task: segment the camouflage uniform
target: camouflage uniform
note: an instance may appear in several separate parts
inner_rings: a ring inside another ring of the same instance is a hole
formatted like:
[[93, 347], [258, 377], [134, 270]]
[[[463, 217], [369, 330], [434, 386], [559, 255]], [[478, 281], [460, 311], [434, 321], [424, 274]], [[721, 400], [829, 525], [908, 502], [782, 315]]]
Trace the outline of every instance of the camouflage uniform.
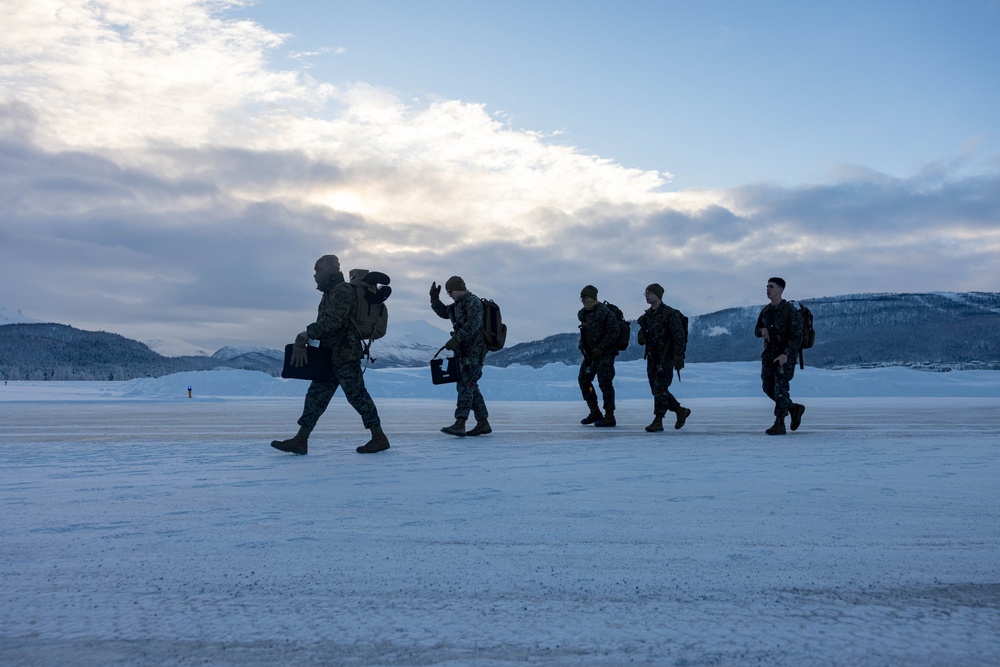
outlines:
[[309, 339], [320, 340], [320, 347], [331, 351], [332, 378], [327, 382], [312, 381], [307, 392], [302, 415], [298, 421], [299, 425], [312, 430], [328, 406], [338, 387], [342, 388], [349, 403], [360, 415], [366, 429], [380, 428], [380, 419], [376, 407], [365, 386], [360, 363], [362, 356], [362, 346], [350, 316], [356, 306], [354, 289], [344, 280], [343, 272], [337, 272], [329, 281], [317, 287], [323, 294], [318, 310], [317, 320], [306, 328]]
[[484, 309], [481, 299], [471, 292], [467, 292], [452, 304], [447, 306], [437, 297], [432, 298], [431, 307], [438, 316], [450, 320], [453, 326], [453, 336], [459, 345], [455, 354], [459, 359], [461, 379], [456, 385], [458, 394], [454, 418], [464, 420], [473, 412], [478, 423], [488, 419], [488, 410], [478, 384], [482, 376], [484, 359], [487, 351], [485, 338], [482, 332]]
[[[798, 309], [786, 300], [781, 300], [777, 306], [769, 304], [762, 309], [755, 327], [755, 336], [762, 338], [762, 329], [768, 328], [770, 341], [766, 343], [761, 356], [762, 362], [761, 380], [764, 393], [775, 402], [774, 415], [783, 420], [792, 404], [789, 387], [801, 347], [803, 331], [803, 321]], [[787, 355], [787, 362], [782, 366], [773, 360], [782, 354]]]
[[[620, 327], [616, 315], [602, 303], [598, 303], [589, 310], [582, 307], [578, 313], [581, 335], [580, 348], [584, 355], [578, 376], [578, 382], [584, 399], [593, 410], [597, 407], [597, 399], [593, 381], [596, 375], [602, 393], [604, 410], [613, 413], [615, 409], [615, 393], [613, 382], [615, 375], [614, 361], [618, 353], [617, 342]], [[600, 353], [595, 357], [593, 353], [595, 348]]]
[[647, 376], [654, 399], [654, 415], [662, 418], [667, 411], [677, 412], [682, 407], [669, 390], [672, 380], [674, 367], [673, 362], [675, 356], [685, 357], [686, 343], [683, 326], [678, 311], [662, 303], [658, 307], [649, 309], [637, 320], [644, 339], [645, 351], [644, 356], [647, 361]]

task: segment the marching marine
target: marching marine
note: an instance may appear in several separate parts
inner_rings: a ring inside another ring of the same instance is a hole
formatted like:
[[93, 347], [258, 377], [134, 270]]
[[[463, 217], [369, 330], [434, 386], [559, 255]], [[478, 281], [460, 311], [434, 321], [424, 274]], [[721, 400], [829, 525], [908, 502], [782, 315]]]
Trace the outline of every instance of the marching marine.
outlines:
[[[597, 427], [616, 427], [615, 412], [615, 393], [613, 382], [615, 375], [615, 358], [618, 353], [617, 341], [620, 329], [617, 317], [606, 305], [597, 301], [598, 289], [588, 284], [581, 291], [580, 297], [583, 306], [578, 313], [580, 336], [579, 348], [584, 355], [578, 376], [578, 382], [584, 399], [590, 409], [589, 413], [580, 423], [586, 425], [593, 424]], [[596, 376], [603, 398], [604, 414], [600, 410], [593, 381]]]
[[679, 372], [684, 366], [686, 347], [686, 336], [679, 312], [662, 302], [664, 290], [659, 284], [652, 283], [645, 290], [646, 303], [650, 306], [638, 320], [639, 327], [638, 344], [645, 346], [644, 358], [647, 362], [647, 376], [654, 399], [654, 421], [644, 429], [648, 432], [663, 431], [662, 420], [668, 410], [676, 414], [675, 429], [681, 429], [691, 413], [690, 409], [682, 406], [669, 390], [672, 380], [673, 370]]
[[761, 355], [762, 366], [761, 375], [763, 392], [776, 403], [774, 407], [775, 423], [765, 431], [769, 435], [785, 435], [785, 422], [785, 415], [791, 415], [790, 429], [795, 432], [799, 427], [806, 406], [792, 402], [790, 395], [790, 385], [801, 348], [803, 336], [803, 320], [799, 311], [793, 304], [782, 297], [786, 283], [781, 277], [773, 277], [768, 280], [766, 294], [770, 303], [762, 309], [755, 326], [755, 335], [764, 340], [764, 348]]
[[345, 280], [336, 255], [325, 255], [316, 262], [314, 277], [318, 290], [323, 293], [318, 309], [317, 320], [297, 335], [292, 350], [291, 365], [300, 367], [308, 363], [307, 347], [310, 340], [319, 340], [321, 348], [330, 350], [332, 371], [329, 381], [313, 380], [308, 388], [297, 434], [290, 439], [272, 441], [271, 446], [282, 451], [302, 455], [307, 454], [309, 436], [329, 404], [336, 390], [341, 387], [349, 403], [361, 417], [365, 428], [370, 430], [371, 438], [366, 444], [356, 448], [357, 453], [375, 453], [389, 449], [390, 444], [382, 429], [377, 409], [365, 386], [361, 365], [363, 348], [350, 314], [356, 309], [356, 292]]

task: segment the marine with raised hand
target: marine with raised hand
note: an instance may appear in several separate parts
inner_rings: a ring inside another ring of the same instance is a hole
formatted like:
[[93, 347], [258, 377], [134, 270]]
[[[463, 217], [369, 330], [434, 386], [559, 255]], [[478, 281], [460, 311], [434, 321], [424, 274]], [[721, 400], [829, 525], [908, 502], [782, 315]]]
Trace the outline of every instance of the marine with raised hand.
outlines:
[[[444, 347], [453, 352], [458, 359], [461, 378], [456, 384], [458, 394], [457, 399], [454, 424], [441, 428], [442, 432], [460, 437], [485, 435], [493, 431], [488, 419], [489, 413], [479, 386], [483, 371], [483, 364], [487, 350], [483, 328], [484, 308], [480, 298], [468, 290], [465, 282], [460, 276], [451, 276], [443, 286], [453, 302], [446, 306], [440, 299], [441, 287], [434, 281], [429, 291], [432, 310], [441, 318], [449, 319], [453, 327], [452, 336]], [[476, 427], [466, 431], [466, 423], [471, 412], [476, 417]]]

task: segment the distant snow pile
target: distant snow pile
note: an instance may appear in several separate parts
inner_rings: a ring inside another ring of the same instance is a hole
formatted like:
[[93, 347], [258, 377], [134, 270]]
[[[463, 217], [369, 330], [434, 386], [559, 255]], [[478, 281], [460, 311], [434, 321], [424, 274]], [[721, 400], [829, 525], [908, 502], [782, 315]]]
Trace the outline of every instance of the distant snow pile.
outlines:
[[124, 398], [157, 399], [187, 399], [187, 387], [192, 387], [192, 395], [199, 398], [212, 397], [229, 397], [304, 396], [308, 383], [288, 381], [257, 371], [223, 369], [207, 371], [183, 372], [156, 378], [145, 378], [133, 380], [123, 383], [120, 395]]

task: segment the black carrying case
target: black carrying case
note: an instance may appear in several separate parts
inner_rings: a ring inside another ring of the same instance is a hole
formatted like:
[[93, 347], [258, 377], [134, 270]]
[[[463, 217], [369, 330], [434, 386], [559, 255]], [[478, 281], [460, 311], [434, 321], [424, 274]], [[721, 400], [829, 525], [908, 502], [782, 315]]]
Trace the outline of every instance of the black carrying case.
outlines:
[[309, 380], [323, 382], [329, 381], [332, 375], [331, 352], [328, 348], [307, 346], [307, 364], [299, 367], [293, 367], [290, 363], [293, 344], [287, 344], [284, 350], [284, 361], [281, 373], [281, 378]]
[[461, 375], [459, 361], [458, 357], [438, 358], [436, 354], [430, 363], [432, 381], [435, 385], [459, 382], [461, 381]]

